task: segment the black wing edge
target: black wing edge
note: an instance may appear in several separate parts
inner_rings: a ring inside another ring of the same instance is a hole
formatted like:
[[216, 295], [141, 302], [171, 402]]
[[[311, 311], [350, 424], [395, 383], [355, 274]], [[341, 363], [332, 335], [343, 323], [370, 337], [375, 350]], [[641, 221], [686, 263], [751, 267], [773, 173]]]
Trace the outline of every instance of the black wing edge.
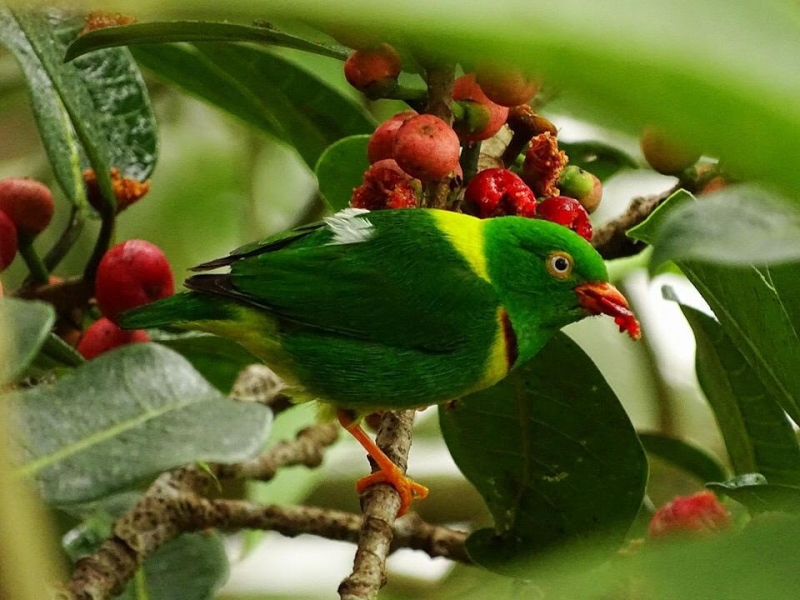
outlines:
[[287, 232], [275, 235], [261, 241], [249, 243], [234, 250], [227, 256], [203, 263], [189, 269], [194, 272], [207, 271], [229, 266], [239, 260], [265, 253], [279, 250], [312, 233], [324, 226], [324, 222], [317, 222], [304, 225]]
[[263, 304], [256, 301], [251, 297], [241, 292], [234, 287], [229, 274], [202, 274], [193, 276], [184, 281], [184, 286], [190, 290], [230, 299], [273, 313], [273, 308], [268, 305]]

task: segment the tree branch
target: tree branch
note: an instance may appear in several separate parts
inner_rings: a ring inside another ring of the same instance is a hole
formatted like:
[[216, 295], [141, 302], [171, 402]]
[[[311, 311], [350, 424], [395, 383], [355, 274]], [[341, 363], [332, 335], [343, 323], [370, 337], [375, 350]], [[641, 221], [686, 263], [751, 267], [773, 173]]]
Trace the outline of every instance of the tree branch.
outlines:
[[[386, 558], [391, 550], [396, 517], [401, 504], [399, 493], [388, 484], [378, 484], [367, 489], [362, 496], [362, 509], [364, 517], [359, 534], [358, 546], [354, 560], [353, 572], [340, 584], [338, 590], [341, 600], [373, 600], [386, 581], [385, 570]], [[406, 470], [415, 410], [393, 412], [387, 410], [383, 416], [376, 440], [377, 444], [404, 473]]]
[[641, 252], [647, 245], [626, 236], [628, 230], [642, 222], [665, 200], [681, 187], [675, 186], [660, 194], [651, 196], [635, 198], [624, 213], [594, 232], [592, 244], [605, 260], [632, 256]]

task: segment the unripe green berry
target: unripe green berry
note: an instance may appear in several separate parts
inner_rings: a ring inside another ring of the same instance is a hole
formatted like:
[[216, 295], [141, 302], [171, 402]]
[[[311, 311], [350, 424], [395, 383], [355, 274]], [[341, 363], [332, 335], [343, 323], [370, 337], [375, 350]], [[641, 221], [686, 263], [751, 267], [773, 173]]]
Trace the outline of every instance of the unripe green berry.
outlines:
[[558, 183], [558, 186], [562, 195], [577, 199], [589, 213], [594, 212], [599, 205], [602, 195], [602, 185], [598, 178], [593, 174], [575, 165], [569, 165], [562, 170]]

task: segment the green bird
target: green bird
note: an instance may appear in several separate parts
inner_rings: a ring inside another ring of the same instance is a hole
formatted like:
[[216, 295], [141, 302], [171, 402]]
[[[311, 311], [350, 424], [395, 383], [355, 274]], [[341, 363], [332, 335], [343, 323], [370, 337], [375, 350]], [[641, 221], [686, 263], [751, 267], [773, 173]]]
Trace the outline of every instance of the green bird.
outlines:
[[452, 400], [496, 384], [518, 366], [532, 359], [558, 329], [590, 315], [608, 314], [636, 340], [640, 328], [624, 297], [611, 284], [602, 258], [587, 241], [562, 225], [514, 216], [482, 220], [459, 213], [430, 209], [368, 211], [348, 208], [316, 224], [304, 226], [237, 249], [228, 256], [199, 265], [193, 271], [208, 271], [229, 266], [229, 273], [197, 274], [184, 283], [190, 291], [123, 313], [119, 324], [128, 329], [161, 327], [203, 331], [234, 339], [266, 363], [283, 379], [295, 401], [320, 401], [365, 448], [380, 469], [359, 481], [357, 490], [386, 481], [400, 492], [402, 515], [414, 497], [427, 496], [427, 489], [407, 478], [359, 426], [362, 416], [380, 410], [418, 408]]

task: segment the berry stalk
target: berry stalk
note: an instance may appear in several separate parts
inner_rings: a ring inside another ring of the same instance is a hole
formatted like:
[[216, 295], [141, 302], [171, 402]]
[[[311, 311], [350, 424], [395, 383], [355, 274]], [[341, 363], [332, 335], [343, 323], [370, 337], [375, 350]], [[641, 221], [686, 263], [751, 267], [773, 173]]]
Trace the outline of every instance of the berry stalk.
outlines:
[[33, 238], [28, 238], [28, 236], [21, 236], [18, 250], [30, 272], [32, 280], [35, 284], [46, 285], [49, 283], [49, 272], [44, 262], [36, 251], [33, 245]]

